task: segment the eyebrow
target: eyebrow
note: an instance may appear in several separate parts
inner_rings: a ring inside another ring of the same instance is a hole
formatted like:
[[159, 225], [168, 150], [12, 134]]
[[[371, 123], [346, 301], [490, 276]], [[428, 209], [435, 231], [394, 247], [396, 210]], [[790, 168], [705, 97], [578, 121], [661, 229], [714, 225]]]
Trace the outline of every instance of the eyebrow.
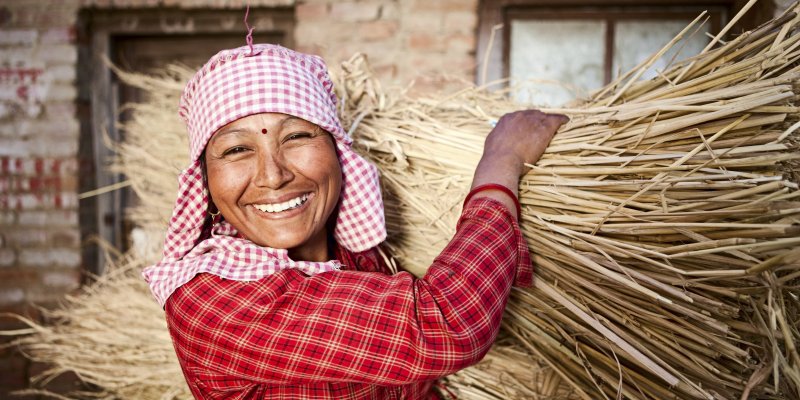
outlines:
[[209, 140], [209, 144], [216, 140], [218, 138], [222, 136], [231, 135], [237, 135], [248, 134], [245, 130], [237, 128], [230, 128], [232, 129], [227, 129], [218, 131], [214, 134], [212, 136]]
[[[306, 123], [311, 125], [316, 129], [322, 129], [315, 124], [308, 121], [302, 118], [290, 115], [286, 115], [286, 117], [280, 121], [280, 129], [283, 129], [286, 125], [290, 125], [294, 123]], [[248, 134], [249, 132], [247, 130], [239, 128], [231, 128], [217, 131], [211, 138], [209, 141], [209, 143], [218, 137], [232, 134], [237, 135]]]
[[302, 118], [290, 115], [286, 115], [288, 116], [282, 120], [280, 124], [281, 129], [287, 125], [287, 124], [296, 123], [298, 122], [310, 124], [316, 127], [317, 125], [310, 122]]

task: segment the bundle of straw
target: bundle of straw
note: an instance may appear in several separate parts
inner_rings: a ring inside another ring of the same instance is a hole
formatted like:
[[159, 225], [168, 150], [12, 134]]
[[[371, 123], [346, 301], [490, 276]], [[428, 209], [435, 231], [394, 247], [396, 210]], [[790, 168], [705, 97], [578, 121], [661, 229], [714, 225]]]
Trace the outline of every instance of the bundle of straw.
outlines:
[[[586, 100], [560, 110], [573, 118], [556, 136], [542, 159], [520, 183], [521, 228], [531, 248], [537, 272], [534, 288], [512, 291], [500, 341], [484, 362], [449, 378], [451, 389], [467, 399], [539, 398], [724, 399], [758, 397], [800, 399], [800, 371], [797, 287], [800, 277], [797, 172], [797, 94], [800, 39], [796, 6], [781, 17], [723, 44], [717, 37], [702, 54], [672, 66], [649, 82], [638, 79], [655, 60], [698, 24], [703, 15], [658, 54]], [[382, 169], [390, 247], [403, 266], [420, 274], [450, 238], [491, 121], [523, 106], [509, 102], [503, 93], [473, 87], [442, 98], [408, 98], [402, 90], [384, 90], [370, 72], [364, 57], [355, 57], [344, 64], [338, 79], [342, 122], [355, 138], [357, 147]], [[120, 73], [123, 80], [150, 92], [149, 103], [134, 105], [117, 167], [128, 175], [142, 202], [132, 213], [146, 232], [163, 232], [176, 191], [175, 177], [186, 162], [185, 132], [177, 117], [167, 118], [190, 71], [172, 67], [158, 78]], [[57, 352], [93, 343], [100, 347], [128, 324], [92, 328], [96, 335], [73, 335], [81, 341], [56, 340], [40, 333], [26, 339], [29, 354], [88, 376], [99, 367], [90, 362], [68, 364]], [[147, 373], [159, 368], [148, 366], [115, 369], [122, 376], [92, 381], [111, 394], [131, 389], [118, 381], [147, 385]], [[97, 301], [130, 303], [130, 293], [115, 299], [84, 295], [77, 309], [104, 309]], [[167, 336], [142, 341], [164, 340], [151, 353], [176, 366]], [[128, 353], [120, 348], [118, 356], [104, 353], [101, 365], [124, 364]], [[173, 386], [160, 386], [186, 397], [178, 371], [171, 367]], [[53, 329], [59, 332], [89, 328], [70, 321]], [[160, 310], [142, 307], [143, 317], [162, 321]], [[102, 317], [66, 311], [68, 321]], [[119, 280], [97, 288], [98, 293], [128, 282]], [[157, 247], [164, 234], [150, 235]], [[140, 285], [140, 296], [149, 301], [149, 293]], [[149, 255], [134, 258], [152, 263]]]
[[[81, 399], [134, 399], [151, 400], [192, 399], [191, 393], [184, 380], [173, 349], [162, 310], [152, 299], [146, 284], [140, 277], [141, 269], [147, 265], [142, 258], [132, 254], [115, 256], [113, 269], [92, 284], [84, 286], [79, 293], [65, 298], [61, 307], [52, 311], [44, 311], [48, 319], [56, 322], [49, 325], [41, 325], [17, 316], [31, 328], [4, 334], [26, 335], [11, 344], [18, 346], [31, 360], [48, 365], [47, 369], [33, 379], [33, 388], [16, 393], [22, 395], [41, 395], [62, 399], [70, 398]], [[66, 372], [73, 372], [87, 385], [66, 396], [43, 389], [54, 378]]]
[[[543, 360], [582, 398], [746, 398], [750, 395], [800, 398], [800, 360], [796, 351], [800, 254], [798, 185], [783, 174], [799, 156], [795, 132], [798, 127], [797, 88], [800, 83], [798, 19], [795, 8], [772, 22], [673, 66], [648, 82], [636, 79], [700, 20], [702, 15], [659, 53], [583, 102], [559, 111], [573, 118], [556, 136], [543, 157], [521, 181], [522, 228], [534, 256], [538, 277], [532, 290], [514, 290], [503, 326], [534, 359]], [[363, 57], [345, 63], [343, 120], [348, 121], [359, 145], [379, 165], [386, 186], [387, 216], [391, 230], [389, 241], [402, 266], [427, 266], [451, 235], [490, 121], [520, 106], [505, 101], [500, 94], [471, 89], [438, 100], [414, 99], [384, 93], [370, 75]]]

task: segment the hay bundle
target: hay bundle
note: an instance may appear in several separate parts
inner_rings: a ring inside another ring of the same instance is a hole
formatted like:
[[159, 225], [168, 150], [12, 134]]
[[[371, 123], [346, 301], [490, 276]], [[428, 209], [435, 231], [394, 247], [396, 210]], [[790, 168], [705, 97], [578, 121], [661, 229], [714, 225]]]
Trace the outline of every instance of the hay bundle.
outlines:
[[[623, 396], [630, 398], [731, 398], [750, 395], [800, 397], [800, 364], [794, 343], [798, 337], [796, 285], [800, 276], [799, 195], [797, 184], [783, 175], [799, 157], [794, 131], [799, 127], [796, 103], [800, 72], [795, 62], [800, 56], [796, 14], [789, 13], [761, 28], [668, 69], [653, 81], [636, 81], [654, 58], [585, 101], [563, 111], [573, 118], [556, 136], [543, 157], [521, 183], [522, 227], [537, 264], [538, 279], [533, 290], [514, 292], [505, 323], [506, 331], [536, 359], [543, 360], [584, 399]], [[518, 107], [482, 91], [466, 90], [447, 99], [425, 100], [386, 96], [370, 78], [360, 57], [345, 65], [344, 98], [357, 104], [344, 119], [357, 126], [357, 141], [381, 168], [387, 188], [387, 214], [393, 231], [389, 239], [402, 265], [428, 265], [450, 236], [488, 128], [486, 123]]]
[[[146, 266], [141, 257], [130, 254], [115, 258], [113, 270], [92, 284], [85, 286], [75, 296], [67, 296], [59, 309], [46, 312], [48, 319], [57, 322], [45, 327], [23, 319], [31, 328], [27, 330], [9, 333], [29, 335], [15, 342], [31, 360], [47, 364], [49, 368], [33, 379], [32, 385], [44, 386], [52, 379], [65, 372], [74, 372], [88, 386], [83, 390], [68, 394], [73, 398], [80, 399], [94, 398], [160, 400], [192, 398], [184, 380], [173, 349], [162, 310], [152, 299], [146, 284], [140, 277], [141, 270]], [[30, 395], [48, 395], [62, 399], [66, 397], [38, 389], [29, 389], [19, 393]]]
[[[514, 291], [504, 322], [504, 336], [484, 363], [455, 375], [449, 382], [465, 398], [606, 398], [623, 396], [634, 399], [697, 398], [800, 397], [800, 359], [796, 350], [800, 259], [797, 219], [800, 209], [794, 164], [798, 160], [796, 90], [800, 74], [795, 62], [800, 55], [796, 13], [789, 13], [762, 27], [670, 68], [653, 81], [638, 80], [653, 58], [583, 102], [564, 110], [573, 120], [559, 132], [543, 158], [521, 182], [522, 226], [538, 268], [534, 289]], [[382, 90], [361, 57], [345, 64], [339, 82], [342, 124], [350, 128], [360, 150], [378, 164], [383, 174], [391, 246], [405, 267], [425, 267], [449, 239], [491, 120], [520, 107], [499, 94], [473, 88], [440, 99], [413, 99], [396, 90]], [[134, 106], [134, 122], [128, 125], [120, 165], [143, 200], [134, 214], [148, 233], [164, 229], [175, 192], [175, 177], [185, 162], [184, 129], [176, 119], [155, 119], [173, 112], [158, 102], [175, 104], [187, 71], [172, 69], [164, 77], [121, 76], [129, 82], [152, 92], [151, 103]], [[28, 337], [27, 343], [45, 342], [48, 346], [26, 347], [31, 354], [65, 365], [52, 349], [82, 348], [89, 339], [98, 345], [125, 326], [107, 326], [85, 341], [50, 341], [49, 336]], [[113, 371], [138, 384], [153, 368], [125, 367]], [[171, 345], [164, 337], [158, 351], [174, 364]], [[96, 370], [93, 362], [68, 367], [79, 372]], [[113, 394], [123, 386], [96, 382]], [[125, 364], [119, 357], [105, 355], [110, 364]], [[183, 380], [177, 374], [171, 378], [180, 392]], [[61, 330], [86, 329], [65, 323]], [[79, 308], [102, 307], [82, 302]], [[150, 235], [158, 245], [163, 235]], [[86, 320], [97, 317], [74, 312]], [[156, 309], [150, 318], [163, 319]]]

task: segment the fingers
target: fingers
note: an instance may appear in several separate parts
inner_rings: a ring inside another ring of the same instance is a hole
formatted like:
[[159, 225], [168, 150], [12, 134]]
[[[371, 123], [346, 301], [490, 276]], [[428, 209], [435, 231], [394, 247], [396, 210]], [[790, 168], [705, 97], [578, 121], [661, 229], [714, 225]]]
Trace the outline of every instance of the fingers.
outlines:
[[555, 124], [554, 127], [556, 129], [562, 125], [565, 124], [570, 121], [570, 118], [563, 114], [546, 114], [548, 117], [548, 122]]
[[514, 171], [525, 172], [524, 164], [533, 164], [540, 158], [559, 127], [570, 120], [565, 115], [544, 113], [539, 110], [532, 109], [512, 112], [502, 116], [495, 127], [488, 135], [485, 142], [483, 158], [494, 164], [506, 165], [509, 172]]

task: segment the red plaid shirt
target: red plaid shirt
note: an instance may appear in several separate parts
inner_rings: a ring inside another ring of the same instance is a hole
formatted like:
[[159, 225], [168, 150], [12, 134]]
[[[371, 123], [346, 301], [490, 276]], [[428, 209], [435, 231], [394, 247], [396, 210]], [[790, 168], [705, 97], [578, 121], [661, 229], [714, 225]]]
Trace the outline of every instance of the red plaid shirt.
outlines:
[[526, 243], [509, 211], [498, 202], [487, 198], [475, 198], [463, 212], [454, 238], [434, 262], [424, 278], [416, 279], [406, 271], [391, 275], [375, 249], [355, 254], [339, 249], [337, 256], [344, 266], [342, 270], [308, 276], [295, 269], [287, 269], [257, 281], [233, 281], [202, 273], [174, 292], [166, 303], [167, 322], [185, 377], [194, 396], [199, 399], [424, 399], [433, 397], [432, 387], [435, 380], [478, 362], [489, 350], [498, 332], [502, 315], [512, 284], [529, 285], [533, 276]]

